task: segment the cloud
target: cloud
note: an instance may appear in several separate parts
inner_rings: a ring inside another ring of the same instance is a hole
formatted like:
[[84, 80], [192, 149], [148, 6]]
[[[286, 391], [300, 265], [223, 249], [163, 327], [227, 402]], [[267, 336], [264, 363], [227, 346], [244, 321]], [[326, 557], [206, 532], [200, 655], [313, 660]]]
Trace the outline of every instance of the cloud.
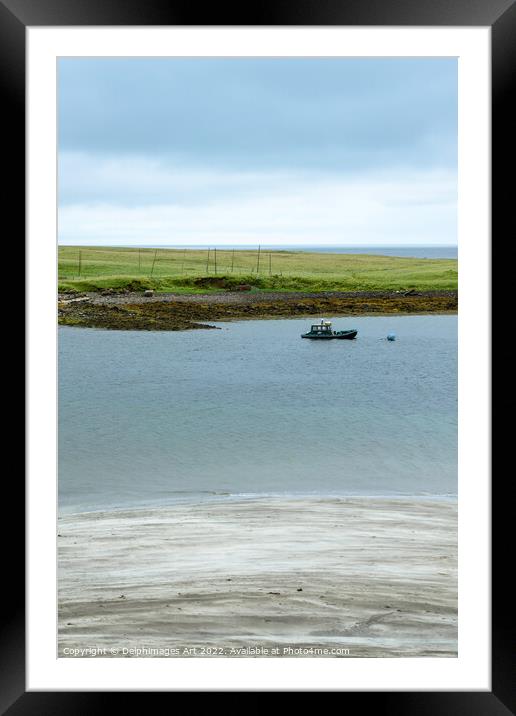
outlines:
[[[447, 170], [414, 171], [394, 174], [385, 172], [343, 175], [327, 174], [260, 172], [183, 172], [137, 159], [133, 165], [126, 159], [121, 166], [109, 160], [106, 165], [97, 165], [88, 158], [77, 173], [86, 187], [85, 193], [75, 188], [76, 201], [63, 203], [59, 213], [59, 235], [61, 243], [90, 244], [224, 244], [243, 243], [299, 244], [303, 243], [352, 244], [455, 243], [456, 183], [455, 173]], [[98, 191], [89, 192], [93, 185]]]
[[450, 58], [361, 59], [339, 58], [228, 59], [176, 58], [149, 59], [123, 58], [97, 59], [64, 58], [59, 61], [59, 149], [116, 155], [135, 154], [160, 158], [168, 155], [197, 166], [276, 168], [305, 168], [329, 170], [400, 165], [452, 166], [456, 163], [457, 62]]
[[62, 243], [97, 244], [349, 243], [354, 244], [452, 243], [456, 242], [457, 60], [440, 58], [369, 59], [329, 58], [252, 59], [150, 58], [64, 58], [59, 60], [59, 238]]

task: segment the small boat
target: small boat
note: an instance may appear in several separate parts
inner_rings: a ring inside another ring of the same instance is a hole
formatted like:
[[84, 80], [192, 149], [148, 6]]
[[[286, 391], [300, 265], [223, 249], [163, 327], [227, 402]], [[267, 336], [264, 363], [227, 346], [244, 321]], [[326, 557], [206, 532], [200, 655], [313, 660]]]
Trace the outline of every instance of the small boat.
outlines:
[[316, 324], [312, 325], [310, 331], [300, 336], [303, 338], [319, 340], [342, 339], [354, 339], [357, 334], [357, 330], [353, 329], [338, 331], [332, 330], [332, 322], [322, 320], [320, 324]]

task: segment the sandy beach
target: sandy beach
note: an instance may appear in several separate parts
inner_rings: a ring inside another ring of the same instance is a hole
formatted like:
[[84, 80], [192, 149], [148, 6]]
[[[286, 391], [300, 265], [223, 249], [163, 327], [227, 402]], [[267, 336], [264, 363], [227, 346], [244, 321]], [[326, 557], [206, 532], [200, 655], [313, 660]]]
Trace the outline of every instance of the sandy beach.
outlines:
[[267, 498], [183, 504], [160, 508], [74, 514], [60, 517], [58, 526], [59, 590], [58, 656], [171, 657], [364, 657], [457, 656], [457, 652], [456, 501], [435, 499], [339, 498]]

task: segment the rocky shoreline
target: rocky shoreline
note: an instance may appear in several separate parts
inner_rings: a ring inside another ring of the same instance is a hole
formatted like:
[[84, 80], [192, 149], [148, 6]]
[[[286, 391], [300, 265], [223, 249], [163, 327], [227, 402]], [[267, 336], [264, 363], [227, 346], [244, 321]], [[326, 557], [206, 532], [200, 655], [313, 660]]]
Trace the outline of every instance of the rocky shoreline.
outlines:
[[458, 306], [458, 296], [456, 291], [386, 292], [374, 291], [332, 292], [314, 293], [290, 292], [232, 292], [201, 294], [175, 294], [169, 293], [146, 296], [142, 292], [62, 294], [58, 295], [58, 322], [62, 325], [102, 328], [116, 330], [180, 330], [217, 328], [205, 322], [263, 318], [317, 316], [346, 316], [374, 314], [401, 314], [456, 313]]

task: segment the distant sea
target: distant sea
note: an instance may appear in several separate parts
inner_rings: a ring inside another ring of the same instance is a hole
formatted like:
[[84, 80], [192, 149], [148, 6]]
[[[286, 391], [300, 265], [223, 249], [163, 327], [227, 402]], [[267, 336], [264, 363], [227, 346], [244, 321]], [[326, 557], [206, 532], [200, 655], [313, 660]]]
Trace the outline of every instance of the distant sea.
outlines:
[[[439, 245], [427, 246], [419, 245], [389, 246], [367, 245], [355, 246], [351, 245], [327, 246], [317, 244], [315, 245], [262, 245], [261, 249], [265, 252], [270, 251], [295, 251], [325, 253], [338, 253], [361, 254], [407, 257], [435, 259], [456, 259], [458, 255], [458, 247], [453, 245]], [[147, 245], [132, 245], [136, 248], [152, 248], [201, 249], [216, 248], [220, 250], [250, 250], [257, 249], [257, 246], [236, 244], [232, 245], [191, 245], [171, 244]]]

